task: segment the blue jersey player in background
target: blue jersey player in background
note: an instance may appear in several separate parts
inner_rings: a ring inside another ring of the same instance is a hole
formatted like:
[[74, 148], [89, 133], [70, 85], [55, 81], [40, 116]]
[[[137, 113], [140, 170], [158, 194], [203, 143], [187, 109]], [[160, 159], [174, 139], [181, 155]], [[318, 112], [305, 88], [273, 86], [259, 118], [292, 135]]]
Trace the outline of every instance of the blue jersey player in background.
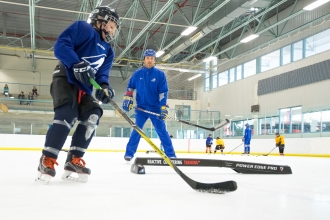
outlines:
[[[144, 53], [144, 67], [135, 71], [128, 84], [126, 95], [124, 97], [123, 108], [126, 112], [133, 108], [133, 92], [136, 91], [136, 97], [137, 107], [146, 110], [160, 114], [160, 117], [140, 111], [136, 111], [136, 125], [143, 130], [143, 126], [149, 117], [161, 141], [166, 155], [171, 158], [177, 158], [173, 148], [172, 142], [166, 128], [164, 120], [167, 118], [168, 112], [167, 98], [168, 88], [166, 77], [164, 72], [154, 67], [156, 60], [156, 52], [151, 49], [147, 49]], [[125, 160], [130, 161], [136, 152], [140, 139], [140, 135], [134, 130], [133, 130], [126, 148], [126, 151], [124, 156]]]
[[[92, 95], [93, 88], [89, 81], [92, 77], [102, 88], [95, 91], [95, 97], [100, 101], [105, 104], [109, 102], [106, 96], [113, 97], [115, 93], [109, 85], [109, 73], [114, 57], [114, 53], [110, 43], [118, 36], [120, 29], [119, 17], [115, 10], [105, 6], [99, 6], [90, 14], [90, 23], [83, 21], [76, 21], [64, 31], [58, 38], [54, 48], [54, 53], [59, 62], [54, 71], [50, 94], [52, 95], [55, 115], [53, 123], [47, 133], [44, 147], [38, 168], [38, 173], [37, 180], [46, 183], [56, 174], [54, 166], [59, 164], [56, 161], [57, 157], [63, 146], [70, 131], [78, 119], [78, 125], [73, 135], [70, 147], [64, 167], [65, 171], [61, 179], [70, 179], [82, 182], [87, 182], [91, 170], [85, 166], [85, 162], [82, 158], [89, 145], [103, 113], [102, 109]], [[70, 176], [73, 173], [77, 173], [79, 177], [77, 178]]]
[[244, 153], [242, 154], [249, 155], [250, 153], [250, 143], [252, 136], [252, 131], [248, 123], [245, 124], [246, 130], [245, 128], [244, 136], [242, 140], [244, 143]]

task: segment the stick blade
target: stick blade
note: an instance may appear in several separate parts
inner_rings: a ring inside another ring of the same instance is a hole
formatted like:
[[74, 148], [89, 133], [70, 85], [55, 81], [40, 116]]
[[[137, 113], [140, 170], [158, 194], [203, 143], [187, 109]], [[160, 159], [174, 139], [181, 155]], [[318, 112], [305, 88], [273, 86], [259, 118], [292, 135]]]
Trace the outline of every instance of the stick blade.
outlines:
[[214, 127], [210, 129], [212, 131], [219, 130], [217, 129], [221, 128], [231, 122], [227, 119], [226, 119], [221, 122], [221, 123]]
[[196, 182], [196, 186], [194, 190], [198, 191], [199, 192], [211, 193], [218, 194], [224, 194], [230, 192], [236, 191], [237, 187], [237, 183], [235, 181], [231, 181], [232, 180], [228, 181], [215, 183], [204, 183]]

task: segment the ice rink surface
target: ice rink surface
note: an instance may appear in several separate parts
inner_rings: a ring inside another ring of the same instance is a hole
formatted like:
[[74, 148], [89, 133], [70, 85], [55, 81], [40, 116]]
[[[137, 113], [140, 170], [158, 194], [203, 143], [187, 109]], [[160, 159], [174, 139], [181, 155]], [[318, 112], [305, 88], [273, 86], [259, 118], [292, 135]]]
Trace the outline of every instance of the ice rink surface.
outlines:
[[[61, 152], [58, 159], [59, 166], [56, 167], [57, 174], [47, 186], [34, 181], [41, 152], [33, 151], [0, 151], [0, 220], [56, 220], [77, 219], [82, 220], [125, 219], [172, 219], [189, 220], [212, 219], [279, 220], [291, 219], [308, 220], [330, 220], [330, 159], [324, 158], [280, 157], [269, 156], [265, 157], [218, 155], [178, 154], [177, 157], [188, 158], [221, 159], [282, 165], [289, 165], [292, 169], [293, 175], [273, 175], [239, 174], [227, 168], [199, 167], [179, 167], [188, 177], [201, 182], [218, 182], [230, 180], [236, 181], [238, 186], [237, 191], [226, 194], [214, 194], [195, 192], [169, 167], [146, 166], [146, 175], [138, 175], [130, 172], [130, 163], [123, 160], [123, 153], [103, 153], [87, 152], [84, 158], [92, 173], [87, 183], [80, 183], [62, 180], [63, 167], [66, 156], [66, 152]], [[136, 153], [137, 157], [157, 157], [157, 154]]]

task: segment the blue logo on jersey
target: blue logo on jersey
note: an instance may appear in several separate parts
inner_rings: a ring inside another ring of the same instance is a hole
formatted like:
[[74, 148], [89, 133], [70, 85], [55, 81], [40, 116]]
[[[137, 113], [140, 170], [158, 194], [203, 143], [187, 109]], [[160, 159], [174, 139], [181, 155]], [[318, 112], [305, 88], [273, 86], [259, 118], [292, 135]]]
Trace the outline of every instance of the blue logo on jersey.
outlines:
[[102, 65], [105, 59], [106, 55], [107, 54], [101, 54], [101, 55], [86, 57], [82, 57], [82, 61], [83, 60], [88, 63], [89, 63], [92, 68], [97, 71]]

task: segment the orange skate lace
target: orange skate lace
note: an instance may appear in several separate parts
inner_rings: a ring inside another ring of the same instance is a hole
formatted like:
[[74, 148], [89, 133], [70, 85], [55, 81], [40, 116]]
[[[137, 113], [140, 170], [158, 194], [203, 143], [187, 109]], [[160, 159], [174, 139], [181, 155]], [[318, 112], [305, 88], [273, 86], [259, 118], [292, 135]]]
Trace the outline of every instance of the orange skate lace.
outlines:
[[82, 158], [78, 157], [74, 157], [72, 160], [72, 163], [81, 167], [84, 167], [86, 163]]
[[56, 159], [44, 156], [43, 163], [44, 166], [48, 168], [50, 168], [54, 170], [54, 164], [58, 165], [58, 162], [57, 164]]

